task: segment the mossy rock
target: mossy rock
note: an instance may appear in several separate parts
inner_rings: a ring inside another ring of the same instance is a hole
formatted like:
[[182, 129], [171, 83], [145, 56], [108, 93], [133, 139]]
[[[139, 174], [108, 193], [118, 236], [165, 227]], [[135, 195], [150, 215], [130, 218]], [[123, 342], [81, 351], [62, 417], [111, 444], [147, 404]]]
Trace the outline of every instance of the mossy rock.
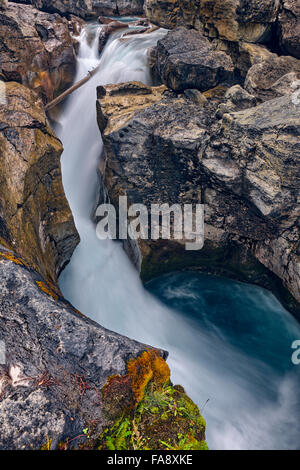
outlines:
[[[186, 394], [182, 386], [173, 386], [170, 381], [169, 368], [156, 350], [145, 351], [138, 359], [130, 361], [128, 365], [128, 373], [125, 377], [115, 376], [109, 379], [103, 391], [104, 408], [107, 412], [109, 424], [99, 438], [97, 449], [102, 450], [208, 450], [205, 440], [205, 434], [206, 424], [196, 405]], [[112, 411], [117, 403], [116, 412]], [[124, 393], [123, 381], [126, 386]], [[131, 386], [132, 394], [128, 393]], [[121, 415], [122, 404], [124, 407]]]

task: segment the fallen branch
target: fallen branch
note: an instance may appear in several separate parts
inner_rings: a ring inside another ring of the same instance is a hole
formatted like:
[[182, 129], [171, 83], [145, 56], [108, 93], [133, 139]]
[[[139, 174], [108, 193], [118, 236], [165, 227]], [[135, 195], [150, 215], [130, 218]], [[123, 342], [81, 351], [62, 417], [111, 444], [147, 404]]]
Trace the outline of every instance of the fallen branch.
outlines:
[[63, 101], [66, 97], [79, 88], [92, 78], [98, 70], [99, 66], [96, 67], [96, 68], [89, 72], [88, 73], [85, 77], [73, 85], [68, 89], [45, 106], [45, 111], [47, 112], [48, 111]]

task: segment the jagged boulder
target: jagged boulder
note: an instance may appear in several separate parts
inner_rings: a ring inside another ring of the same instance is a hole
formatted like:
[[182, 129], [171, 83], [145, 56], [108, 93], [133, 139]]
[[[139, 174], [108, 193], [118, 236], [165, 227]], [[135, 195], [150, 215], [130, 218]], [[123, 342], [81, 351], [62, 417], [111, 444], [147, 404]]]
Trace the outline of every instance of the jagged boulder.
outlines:
[[287, 56], [279, 56], [273, 54], [265, 60], [258, 62], [251, 67], [248, 72], [245, 81], [245, 87], [248, 92], [256, 96], [261, 102], [287, 94], [293, 94], [299, 86], [300, 72], [300, 61], [293, 57]]
[[158, 42], [155, 53], [156, 59], [156, 69], [163, 83], [175, 91], [180, 91], [190, 88], [196, 89], [203, 91], [210, 89], [225, 81], [232, 81], [234, 77], [234, 67], [231, 58], [225, 52], [217, 51], [207, 38], [199, 32], [180, 27], [175, 30], [170, 32]]
[[49, 13], [58, 13], [62, 15], [69, 15], [71, 14], [85, 18], [92, 16], [93, 11], [92, 4], [92, 0], [32, 0], [28, 3], [32, 3], [37, 9], [42, 10]]
[[241, 78], [242, 82], [245, 78], [249, 69], [254, 65], [258, 63], [262, 62], [270, 58], [274, 57], [274, 55], [265, 45], [249, 43], [244, 41], [236, 42], [232, 42], [215, 39], [213, 42], [218, 50], [223, 51], [230, 56], [233, 62], [236, 72], [236, 76]]
[[176, 28], [178, 26], [195, 27], [199, 26], [199, 12], [201, 0], [146, 0], [145, 5], [146, 16], [149, 18], [151, 22], [165, 28], [170, 29]]
[[298, 0], [283, 0], [282, 5], [282, 9], [280, 13], [278, 22], [279, 32], [279, 39], [282, 50], [286, 53], [300, 59], [300, 4]]
[[34, 268], [47, 279], [55, 282], [61, 270], [69, 260], [79, 239], [74, 224], [72, 215], [63, 190], [60, 165], [60, 156], [62, 152], [62, 146], [48, 124], [41, 102], [36, 94], [20, 84], [14, 82], [2, 83], [4, 99], [0, 107], [0, 240], [15, 250], [28, 264]]
[[37, 91], [43, 97], [44, 101], [48, 101], [72, 84], [76, 70], [76, 57], [74, 47], [74, 41], [71, 36], [67, 20], [56, 14], [42, 13], [30, 5], [10, 3], [8, 8], [0, 13], [0, 74], [7, 81], [17, 81]]
[[91, 0], [92, 4], [92, 9], [96, 15], [117, 16], [142, 15], [144, 6], [144, 0]]
[[257, 102], [256, 97], [250, 94], [244, 89], [240, 85], [236, 85], [227, 90], [224, 96], [224, 102], [222, 102], [218, 108], [217, 113], [218, 117], [222, 117], [226, 113], [230, 112], [234, 112], [250, 108], [256, 106]]

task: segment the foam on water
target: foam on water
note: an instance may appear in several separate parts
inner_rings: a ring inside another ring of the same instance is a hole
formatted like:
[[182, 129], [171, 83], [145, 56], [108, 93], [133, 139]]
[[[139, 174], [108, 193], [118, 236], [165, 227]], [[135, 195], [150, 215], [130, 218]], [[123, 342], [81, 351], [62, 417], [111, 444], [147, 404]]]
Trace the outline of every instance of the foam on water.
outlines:
[[[100, 59], [97, 52], [97, 37], [89, 44], [88, 37], [92, 30], [99, 32], [95, 25], [90, 25], [81, 33], [76, 82], [100, 63], [99, 71], [88, 83], [70, 96], [61, 115], [57, 132], [64, 145], [62, 160], [63, 183], [81, 240], [69, 264], [60, 277], [60, 287], [66, 298], [81, 311], [104, 326], [138, 340], [168, 350], [173, 382], [182, 384], [200, 407], [209, 399], [203, 413], [207, 421], [207, 437], [210, 448], [229, 449], [298, 448], [300, 443], [299, 418], [299, 381], [290, 364], [291, 352], [288, 348], [275, 362], [284, 361], [290, 366], [276, 369], [272, 361], [243, 347], [243, 342], [239, 341], [239, 330], [233, 323], [239, 318], [246, 318], [250, 311], [259, 307], [259, 315], [252, 315], [248, 323], [236, 322], [239, 327], [246, 329], [251, 325], [249, 336], [262, 338], [261, 331], [268, 331], [271, 318], [280, 323], [281, 332], [275, 327], [273, 348], [268, 357], [277, 354], [277, 334], [300, 338], [299, 326], [268, 292], [258, 288], [215, 279], [211, 284], [206, 280], [201, 288], [193, 278], [180, 278], [173, 282], [170, 278], [163, 278], [148, 286], [152, 293], [144, 289], [136, 272], [119, 243], [98, 240], [91, 217], [98, 191], [97, 169], [102, 149], [102, 142], [96, 119], [96, 85], [136, 80], [149, 84], [150, 78], [147, 62], [147, 49], [166, 33], [163, 29], [148, 35], [139, 35], [120, 39], [120, 31], [111, 38]], [[211, 303], [203, 292], [205, 284], [214, 299], [215, 304], [214, 315], [210, 315]], [[229, 307], [243, 303], [246, 299], [250, 308], [245, 312], [244, 306]], [[228, 304], [222, 321], [223, 303]], [[191, 302], [197, 306], [191, 315]], [[230, 323], [230, 310], [235, 313]], [[222, 288], [217, 288], [219, 282], [223, 282]], [[263, 322], [266, 311], [268, 320]]]

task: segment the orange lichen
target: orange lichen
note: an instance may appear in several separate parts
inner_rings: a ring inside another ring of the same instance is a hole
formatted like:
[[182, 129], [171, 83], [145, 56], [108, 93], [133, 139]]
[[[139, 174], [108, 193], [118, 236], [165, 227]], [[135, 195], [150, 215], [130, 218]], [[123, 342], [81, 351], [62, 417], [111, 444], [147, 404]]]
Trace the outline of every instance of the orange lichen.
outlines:
[[48, 101], [51, 101], [53, 98], [53, 86], [50, 75], [48, 71], [36, 71], [36, 74], [31, 82], [31, 86], [33, 89], [42, 88], [44, 91]]
[[47, 284], [42, 281], [36, 281], [36, 283], [42, 291], [56, 300], [58, 300], [58, 296], [57, 295]]
[[85, 315], [77, 309], [76, 308], [72, 306], [72, 310], [77, 314], [83, 318], [87, 318], [87, 316]]
[[27, 266], [25, 262], [20, 258], [17, 258], [13, 253], [9, 252], [0, 252], [0, 257], [4, 258], [15, 263], [16, 264], [20, 265]]
[[143, 399], [145, 394], [145, 390], [151, 381], [157, 390], [163, 387], [170, 379], [170, 371], [169, 367], [157, 350], [146, 350], [138, 358], [129, 360], [128, 365], [128, 371], [127, 375], [113, 375], [109, 377], [106, 384], [102, 389], [103, 405], [107, 415], [116, 417], [136, 408]]
[[168, 365], [164, 359], [157, 353], [156, 355], [152, 355], [152, 364], [153, 376], [153, 380], [158, 388], [161, 387], [170, 380], [170, 369]]
[[136, 402], [139, 403], [143, 399], [145, 390], [148, 384], [152, 379], [158, 388], [170, 380], [170, 370], [168, 365], [156, 350], [149, 350], [144, 352], [139, 358], [130, 360], [128, 364], [128, 374], [132, 379], [132, 387]]

